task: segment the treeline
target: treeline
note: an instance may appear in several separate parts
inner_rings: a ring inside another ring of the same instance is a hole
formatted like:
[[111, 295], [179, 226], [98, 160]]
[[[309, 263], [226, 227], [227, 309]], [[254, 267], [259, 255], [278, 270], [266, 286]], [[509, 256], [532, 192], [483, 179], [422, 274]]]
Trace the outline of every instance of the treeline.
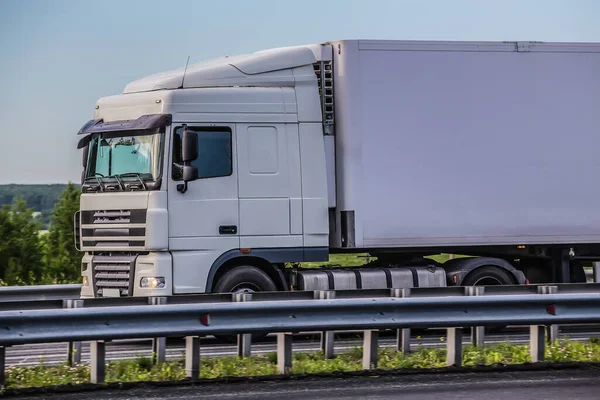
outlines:
[[63, 189], [48, 216], [49, 224], [47, 233], [41, 232], [44, 226], [42, 221], [34, 216], [35, 208], [31, 207], [24, 197], [14, 196], [10, 204], [4, 204], [0, 212], [0, 285], [23, 285], [73, 283], [80, 281], [80, 262], [82, 254], [74, 248], [73, 216], [79, 207], [80, 190], [78, 185], [70, 184], [62, 185]]
[[28, 208], [32, 208], [34, 212], [42, 213], [37, 217], [42, 225], [42, 229], [48, 229], [52, 213], [55, 205], [63, 192], [67, 186], [66, 184], [10, 184], [6, 185], [0, 185], [0, 205], [11, 205], [15, 203], [17, 199], [24, 199]]

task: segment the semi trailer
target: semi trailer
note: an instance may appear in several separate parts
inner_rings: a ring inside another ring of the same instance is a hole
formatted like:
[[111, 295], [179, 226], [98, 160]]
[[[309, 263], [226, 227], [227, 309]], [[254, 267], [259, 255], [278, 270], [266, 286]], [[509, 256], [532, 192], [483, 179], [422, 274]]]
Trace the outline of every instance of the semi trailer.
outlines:
[[[82, 297], [167, 296], [209, 292], [232, 292], [423, 287], [585, 282], [583, 265], [600, 259], [600, 172], [600, 43], [396, 41], [344, 40], [272, 49], [244, 55], [224, 57], [145, 77], [127, 84], [122, 93], [98, 99], [93, 116], [78, 132], [78, 149], [82, 149], [82, 191], [79, 211], [75, 216], [76, 247], [82, 252]], [[304, 263], [322, 263], [335, 254], [368, 254], [372, 260], [357, 268], [306, 267]], [[443, 253], [464, 255], [440, 264], [430, 256]]]

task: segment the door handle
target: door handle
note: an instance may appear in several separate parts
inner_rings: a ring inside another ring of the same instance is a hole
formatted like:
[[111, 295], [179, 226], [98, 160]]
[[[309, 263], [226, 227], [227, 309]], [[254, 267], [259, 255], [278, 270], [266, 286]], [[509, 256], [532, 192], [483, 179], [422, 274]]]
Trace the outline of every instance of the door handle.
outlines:
[[237, 234], [237, 226], [231, 225], [229, 226], [220, 226], [219, 229], [219, 234], [224, 235], [228, 235]]

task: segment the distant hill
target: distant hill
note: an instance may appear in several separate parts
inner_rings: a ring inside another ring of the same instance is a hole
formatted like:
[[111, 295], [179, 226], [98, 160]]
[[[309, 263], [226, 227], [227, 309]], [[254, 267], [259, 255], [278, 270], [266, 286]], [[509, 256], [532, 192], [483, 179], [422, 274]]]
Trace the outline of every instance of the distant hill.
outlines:
[[26, 200], [28, 207], [33, 208], [35, 212], [40, 212], [44, 227], [47, 228], [50, 216], [56, 203], [67, 185], [65, 184], [6, 184], [0, 186], [0, 207], [5, 204], [12, 204], [16, 198], [22, 198]]

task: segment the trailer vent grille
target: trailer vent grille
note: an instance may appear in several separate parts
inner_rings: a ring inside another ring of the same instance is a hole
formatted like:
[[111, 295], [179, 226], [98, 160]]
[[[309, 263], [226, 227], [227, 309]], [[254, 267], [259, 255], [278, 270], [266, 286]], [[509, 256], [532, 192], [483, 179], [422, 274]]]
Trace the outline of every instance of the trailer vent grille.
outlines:
[[314, 69], [317, 76], [319, 92], [321, 99], [322, 112], [324, 132], [325, 135], [334, 135], [334, 117], [333, 74], [332, 61], [322, 61], [314, 64]]

